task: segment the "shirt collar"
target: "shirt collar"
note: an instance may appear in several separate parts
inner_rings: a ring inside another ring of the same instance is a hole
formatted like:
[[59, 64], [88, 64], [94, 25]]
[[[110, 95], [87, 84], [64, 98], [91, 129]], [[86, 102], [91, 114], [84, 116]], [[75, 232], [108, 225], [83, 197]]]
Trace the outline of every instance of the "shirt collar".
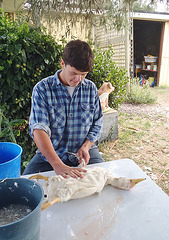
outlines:
[[[57, 85], [62, 84], [60, 80], [58, 75], [62, 70], [61, 69], [59, 70], [54, 74], [53, 83], [53, 84]], [[87, 82], [85, 78], [84, 78], [78, 86], [82, 84], [85, 85], [87, 84]]]

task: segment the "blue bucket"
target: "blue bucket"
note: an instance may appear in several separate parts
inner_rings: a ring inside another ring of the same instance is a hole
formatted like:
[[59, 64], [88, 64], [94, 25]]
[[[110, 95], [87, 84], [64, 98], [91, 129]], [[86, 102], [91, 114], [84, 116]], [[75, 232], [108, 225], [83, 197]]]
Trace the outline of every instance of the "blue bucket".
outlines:
[[44, 193], [42, 188], [40, 184], [32, 180], [24, 178], [15, 178], [9, 179], [0, 180], [0, 209], [7, 207], [12, 204], [22, 204], [28, 206], [32, 211], [30, 212], [24, 217], [14, 222], [4, 225], [0, 225], [0, 240], [39, 240], [40, 228], [41, 206], [43, 198]]
[[17, 144], [9, 142], [0, 142], [0, 179], [9, 178], [15, 178], [20, 177], [21, 171], [21, 161], [22, 147]]

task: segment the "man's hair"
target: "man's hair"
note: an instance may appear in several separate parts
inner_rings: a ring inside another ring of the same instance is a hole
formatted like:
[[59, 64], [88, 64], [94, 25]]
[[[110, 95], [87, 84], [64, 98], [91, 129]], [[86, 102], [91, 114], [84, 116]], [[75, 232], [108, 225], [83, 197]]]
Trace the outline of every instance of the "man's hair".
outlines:
[[65, 47], [63, 53], [62, 58], [65, 64], [65, 65], [69, 65], [72, 67], [73, 67], [82, 72], [87, 72], [91, 71], [93, 65], [94, 55], [92, 50], [89, 45], [89, 44], [84, 41], [78, 40], [71, 40]]

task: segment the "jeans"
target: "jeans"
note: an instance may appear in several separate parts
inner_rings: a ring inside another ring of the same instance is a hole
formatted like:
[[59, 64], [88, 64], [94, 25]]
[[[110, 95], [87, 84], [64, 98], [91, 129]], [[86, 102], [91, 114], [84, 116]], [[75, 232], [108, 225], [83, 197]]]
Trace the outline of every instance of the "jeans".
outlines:
[[[24, 169], [23, 175], [30, 174], [31, 174], [48, 171], [52, 171], [53, 169], [49, 162], [42, 159], [41, 154], [39, 154], [37, 153], [31, 160], [25, 170]], [[100, 154], [97, 147], [89, 150], [90, 159], [88, 164], [100, 163], [103, 162], [102, 156]], [[79, 164], [78, 160], [75, 156], [74, 158], [67, 158], [66, 162], [63, 163], [65, 164], [72, 167], [77, 167]]]

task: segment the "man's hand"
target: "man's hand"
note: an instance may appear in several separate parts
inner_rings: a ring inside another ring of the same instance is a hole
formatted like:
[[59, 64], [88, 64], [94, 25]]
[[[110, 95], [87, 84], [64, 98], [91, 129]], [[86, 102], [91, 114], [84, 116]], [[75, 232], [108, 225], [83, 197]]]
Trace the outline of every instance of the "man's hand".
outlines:
[[73, 168], [66, 165], [62, 162], [59, 163], [57, 163], [57, 165], [53, 167], [56, 174], [59, 175], [63, 176], [65, 178], [69, 178], [69, 176], [73, 177], [74, 178], [80, 178], [78, 177], [82, 178], [84, 177], [82, 173], [87, 171], [85, 169], [77, 168]]
[[87, 139], [85, 142], [78, 151], [79, 161], [79, 163], [82, 163], [83, 161], [82, 159], [86, 160], [85, 161], [85, 165], [87, 165], [89, 161], [90, 158], [89, 151], [91, 147], [94, 143], [95, 142], [91, 142]]
[[56, 152], [53, 147], [52, 143], [49, 136], [48, 135], [45, 131], [39, 129], [35, 129], [33, 133], [34, 135], [34, 140], [37, 146], [40, 151], [46, 158], [49, 162], [53, 168], [56, 174], [59, 175], [64, 176], [62, 177], [67, 178], [70, 176], [74, 178], [79, 178], [77, 177], [83, 178], [83, 176], [81, 172], [86, 172], [86, 170], [79, 168], [73, 168], [68, 166], [64, 164], [56, 153]]
[[85, 165], [87, 165], [89, 161], [90, 157], [88, 150], [85, 148], [83, 148], [83, 146], [78, 150], [79, 162], [80, 163], [82, 163], [84, 158], [85, 162]]

